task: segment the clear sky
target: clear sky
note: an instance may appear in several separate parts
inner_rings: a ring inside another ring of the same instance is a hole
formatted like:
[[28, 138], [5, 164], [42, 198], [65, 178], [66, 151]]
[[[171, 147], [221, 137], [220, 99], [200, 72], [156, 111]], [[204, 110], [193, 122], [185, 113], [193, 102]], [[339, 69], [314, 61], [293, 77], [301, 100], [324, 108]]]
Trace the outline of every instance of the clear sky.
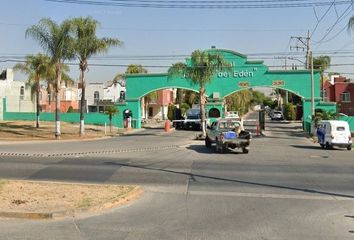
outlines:
[[[101, 37], [115, 37], [125, 42], [123, 47], [110, 49], [107, 56], [147, 56], [170, 55], [187, 55], [196, 49], [207, 49], [213, 45], [219, 48], [230, 49], [248, 55], [253, 59], [265, 60], [266, 65], [277, 66], [284, 65], [284, 60], [275, 58], [281, 53], [288, 52], [289, 56], [297, 56], [295, 50], [290, 51], [290, 46], [296, 46], [296, 40], [290, 41], [290, 36], [306, 36], [308, 30], [313, 31], [318, 21], [328, 9], [328, 12], [318, 26], [312, 37], [311, 44], [316, 55], [332, 50], [347, 51], [353, 51], [351, 54], [347, 53], [326, 54], [332, 56], [332, 64], [352, 64], [345, 66], [333, 66], [330, 70], [348, 73], [354, 73], [354, 38], [344, 29], [350, 17], [354, 14], [351, 6], [347, 4], [329, 8], [329, 6], [310, 8], [250, 9], [165, 9], [133, 8], [80, 5], [49, 2], [42, 0], [1, 0], [0, 27], [1, 31], [0, 44], [0, 60], [37, 53], [42, 51], [37, 42], [31, 39], [25, 39], [25, 30], [30, 26], [37, 23], [42, 17], [49, 17], [58, 23], [70, 17], [85, 16], [90, 16], [102, 23], [97, 35]], [[139, 59], [92, 59], [88, 63], [98, 63], [124, 65], [133, 63], [137, 64], [159, 66], [168, 66], [183, 59], [164, 59], [158, 58], [145, 60]], [[88, 82], [105, 82], [112, 79], [116, 74], [124, 72], [125, 67], [97, 67], [91, 66], [87, 78]], [[338, 22], [330, 33], [320, 44], [316, 43], [323, 37], [336, 21]], [[78, 78], [77, 66], [73, 66], [70, 73], [74, 80]], [[154, 68], [150, 67], [148, 72], [165, 72], [168, 68]], [[0, 62], [1, 69], [12, 67], [14, 63]], [[16, 73], [15, 80], [24, 80], [25, 76]], [[287, 59], [287, 63], [301, 64], [297, 61]], [[354, 74], [343, 74], [351, 78]], [[262, 53], [272, 53], [269, 55], [258, 55]], [[313, 0], [309, 2], [315, 2], [319, 0]]]

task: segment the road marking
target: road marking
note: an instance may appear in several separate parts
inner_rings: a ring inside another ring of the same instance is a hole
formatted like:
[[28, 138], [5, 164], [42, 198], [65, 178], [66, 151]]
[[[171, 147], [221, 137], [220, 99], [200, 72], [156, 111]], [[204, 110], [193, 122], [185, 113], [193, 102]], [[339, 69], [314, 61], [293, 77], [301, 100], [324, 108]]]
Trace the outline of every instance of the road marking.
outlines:
[[304, 195], [282, 194], [277, 194], [259, 193], [255, 193], [233, 192], [218, 192], [212, 191], [214, 192], [208, 191], [189, 191], [189, 195], [210, 196], [220, 196], [241, 197], [262, 198], [284, 199], [288, 199], [309, 200], [317, 200], [338, 201], [354, 201], [354, 196], [353, 198], [347, 197], [343, 197], [327, 195]]

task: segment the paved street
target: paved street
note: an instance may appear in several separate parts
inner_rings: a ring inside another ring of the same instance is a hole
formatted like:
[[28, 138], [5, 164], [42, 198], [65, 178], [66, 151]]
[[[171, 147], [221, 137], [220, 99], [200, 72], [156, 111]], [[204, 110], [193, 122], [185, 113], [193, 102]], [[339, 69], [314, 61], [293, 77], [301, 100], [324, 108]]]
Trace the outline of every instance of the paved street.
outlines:
[[340, 150], [323, 150], [302, 135], [300, 123], [268, 122], [266, 128], [267, 136], [252, 139], [250, 154], [218, 154], [206, 148], [203, 142], [193, 140], [196, 132], [178, 131], [166, 134], [160, 129], [149, 129], [136, 134], [97, 141], [44, 143], [4, 144], [0, 146], [0, 178], [130, 184], [143, 185], [144, 193], [140, 199], [127, 205], [100, 215], [83, 217], [78, 219], [62, 219], [50, 221], [36, 221], [5, 219], [0, 219], [0, 239], [185, 239], [322, 239], [354, 239], [354, 151]]

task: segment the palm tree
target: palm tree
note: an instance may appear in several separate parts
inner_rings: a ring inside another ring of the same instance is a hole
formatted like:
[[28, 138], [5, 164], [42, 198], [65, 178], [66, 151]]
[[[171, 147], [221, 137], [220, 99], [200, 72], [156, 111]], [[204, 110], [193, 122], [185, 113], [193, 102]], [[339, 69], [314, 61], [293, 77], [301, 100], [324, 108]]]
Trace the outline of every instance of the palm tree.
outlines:
[[206, 134], [205, 125], [205, 107], [206, 99], [205, 95], [206, 89], [205, 87], [207, 83], [211, 82], [212, 78], [217, 72], [226, 69], [230, 69], [231, 65], [225, 61], [224, 57], [221, 55], [210, 53], [207, 51], [203, 51], [197, 50], [192, 53], [190, 61], [188, 64], [184, 63], [178, 63], [174, 64], [169, 68], [168, 73], [169, 78], [177, 76], [186, 76], [191, 83], [199, 86], [199, 96], [200, 110], [202, 125], [203, 136], [207, 135]]
[[80, 136], [84, 135], [84, 109], [86, 108], [85, 89], [85, 73], [88, 68], [88, 59], [92, 56], [101, 53], [107, 52], [109, 47], [114, 46], [119, 46], [123, 44], [120, 40], [111, 38], [97, 38], [96, 34], [96, 30], [99, 24], [99, 22], [89, 17], [84, 18], [80, 17], [78, 18], [74, 18], [70, 20], [75, 34], [75, 39], [74, 48], [75, 54], [79, 61], [80, 75], [80, 82], [82, 91], [81, 95], [80, 110]]
[[14, 70], [16, 71], [20, 71], [28, 75], [28, 84], [33, 86], [32, 87], [32, 88], [36, 94], [36, 128], [39, 128], [39, 124], [40, 110], [41, 109], [40, 102], [40, 82], [41, 80], [46, 78], [48, 70], [50, 66], [50, 58], [46, 55], [40, 54], [40, 53], [36, 55], [28, 55], [26, 58], [25, 63], [19, 63], [14, 66]]
[[41, 46], [47, 53], [51, 59], [51, 63], [54, 65], [55, 69], [56, 83], [55, 81], [54, 88], [56, 97], [55, 100], [56, 104], [55, 115], [55, 135], [56, 139], [60, 139], [61, 132], [60, 129], [60, 97], [59, 92], [62, 79], [62, 65], [65, 60], [67, 60], [74, 58], [73, 51], [73, 40], [70, 34], [71, 28], [71, 24], [67, 21], [62, 22], [60, 25], [48, 18], [42, 18], [38, 24], [32, 26], [26, 30], [26, 37], [30, 36], [39, 42]]
[[324, 56], [314, 57], [313, 60], [313, 67], [314, 69], [318, 69], [320, 70], [321, 78], [321, 88], [322, 94], [321, 92], [322, 98], [322, 102], [324, 98], [323, 90], [324, 80], [324, 72], [330, 65], [331, 59], [329, 56], [323, 55]]
[[[55, 101], [55, 97], [53, 93], [55, 92], [54, 87], [56, 84], [56, 72], [55, 67], [56, 66], [52, 65], [51, 66], [48, 70], [46, 78], [47, 91], [49, 95], [48, 101], [48, 105], [51, 106], [51, 101]], [[68, 73], [70, 70], [69, 66], [66, 64], [62, 64], [61, 69], [62, 69], [61, 82], [61, 83], [65, 83], [65, 86], [71, 86], [74, 84], [74, 80], [68, 75]]]
[[112, 122], [113, 116], [119, 113], [118, 109], [116, 107], [112, 106], [107, 106], [105, 109], [105, 115], [106, 113], [109, 117], [110, 125], [110, 132], [112, 132]]

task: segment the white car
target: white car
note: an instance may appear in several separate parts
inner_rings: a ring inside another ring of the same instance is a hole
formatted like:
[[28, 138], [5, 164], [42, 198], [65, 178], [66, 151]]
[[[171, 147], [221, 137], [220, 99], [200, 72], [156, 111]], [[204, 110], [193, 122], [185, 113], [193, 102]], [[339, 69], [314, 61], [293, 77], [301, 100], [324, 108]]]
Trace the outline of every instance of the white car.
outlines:
[[283, 113], [280, 111], [274, 111], [271, 117], [272, 120], [283, 120], [284, 118]]
[[334, 146], [347, 148], [347, 150], [351, 150], [352, 146], [352, 141], [351, 134], [348, 123], [346, 121], [334, 120], [328, 120], [326, 121], [321, 121], [318, 123], [317, 132], [318, 141], [322, 148], [326, 148], [329, 149], [333, 147]]

